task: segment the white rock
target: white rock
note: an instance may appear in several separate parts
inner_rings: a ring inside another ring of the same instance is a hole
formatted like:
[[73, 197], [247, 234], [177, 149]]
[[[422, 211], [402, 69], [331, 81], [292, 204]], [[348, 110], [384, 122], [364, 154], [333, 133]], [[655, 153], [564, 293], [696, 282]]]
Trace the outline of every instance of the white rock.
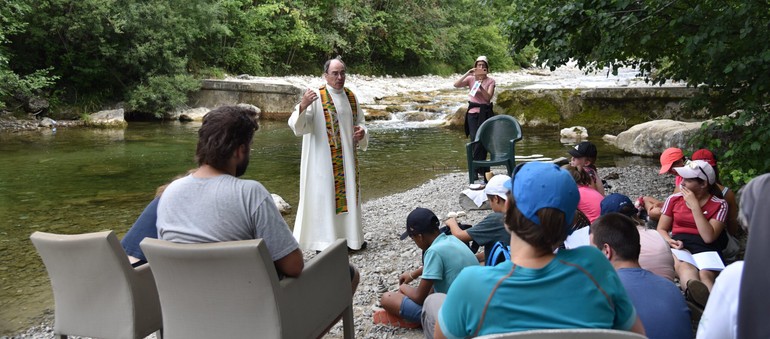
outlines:
[[588, 132], [586, 128], [582, 126], [572, 126], [574, 127], [565, 128], [560, 131], [560, 138], [570, 140], [580, 140], [588, 138]]
[[276, 206], [281, 213], [282, 214], [286, 214], [290, 212], [292, 208], [283, 198], [276, 194], [271, 194], [271, 195]]

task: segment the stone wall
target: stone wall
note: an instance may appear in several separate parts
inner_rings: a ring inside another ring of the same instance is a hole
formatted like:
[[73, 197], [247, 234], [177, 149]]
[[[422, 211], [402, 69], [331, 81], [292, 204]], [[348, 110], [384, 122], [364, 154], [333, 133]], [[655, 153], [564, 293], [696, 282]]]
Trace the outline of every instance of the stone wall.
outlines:
[[193, 95], [189, 103], [190, 107], [201, 107], [214, 108], [225, 105], [234, 105], [240, 103], [250, 104], [261, 108], [261, 118], [275, 120], [288, 118], [301, 95], [301, 89], [289, 84], [273, 83], [245, 80], [203, 80], [200, 91]]
[[622, 88], [576, 89], [526, 89], [504, 90], [497, 95], [495, 112], [515, 116], [524, 126], [549, 126], [553, 127], [586, 126], [594, 135], [598, 132], [616, 134], [636, 124], [659, 119], [669, 119], [687, 121], [707, 119], [711, 117], [709, 113], [704, 111], [691, 112], [683, 109], [683, 103], [694, 96], [698, 90], [694, 88], [672, 87], [628, 87]]

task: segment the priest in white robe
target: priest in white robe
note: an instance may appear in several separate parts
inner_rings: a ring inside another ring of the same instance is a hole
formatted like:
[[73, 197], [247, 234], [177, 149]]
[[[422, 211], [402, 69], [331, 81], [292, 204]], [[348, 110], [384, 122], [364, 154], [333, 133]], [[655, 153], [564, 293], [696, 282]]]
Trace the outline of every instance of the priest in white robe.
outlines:
[[323, 250], [338, 238], [347, 239], [348, 247], [353, 250], [362, 249], [365, 245], [362, 229], [362, 217], [360, 191], [356, 153], [358, 148], [366, 150], [368, 143], [368, 135], [364, 123], [364, 114], [354, 94], [345, 87], [345, 64], [339, 59], [330, 59], [324, 66], [324, 77], [326, 84], [316, 89], [309, 89], [304, 93], [300, 102], [295, 108], [288, 122], [295, 135], [303, 137], [301, 160], [300, 183], [300, 195], [293, 233], [303, 250]]

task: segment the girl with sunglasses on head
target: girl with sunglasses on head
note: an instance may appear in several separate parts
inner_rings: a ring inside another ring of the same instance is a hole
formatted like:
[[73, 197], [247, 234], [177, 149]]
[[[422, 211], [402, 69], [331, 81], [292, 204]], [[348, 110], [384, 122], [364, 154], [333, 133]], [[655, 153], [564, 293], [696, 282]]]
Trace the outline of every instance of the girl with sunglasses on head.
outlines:
[[[680, 185], [680, 192], [672, 195], [667, 198], [662, 208], [662, 212], [657, 229], [672, 248], [688, 251], [693, 254], [704, 252], [713, 251], [720, 255], [726, 245], [727, 239], [724, 233], [728, 206], [716, 184], [716, 175], [711, 165], [701, 160], [695, 160], [674, 169], [683, 179]], [[694, 296], [696, 302], [705, 304], [708, 292], [712, 287], [718, 271], [708, 270], [700, 270], [695, 266], [685, 261], [675, 260], [675, 269], [679, 278], [680, 286], [687, 294], [695, 293], [706, 294], [705, 298]]]

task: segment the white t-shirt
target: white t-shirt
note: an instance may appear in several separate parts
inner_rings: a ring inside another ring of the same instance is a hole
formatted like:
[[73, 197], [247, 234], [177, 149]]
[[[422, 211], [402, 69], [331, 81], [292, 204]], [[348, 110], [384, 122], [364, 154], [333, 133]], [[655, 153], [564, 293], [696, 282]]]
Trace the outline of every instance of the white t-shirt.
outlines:
[[711, 292], [704, 312], [700, 320], [697, 332], [697, 339], [732, 339], [737, 338], [737, 319], [740, 288], [744, 261], [738, 261], [727, 266], [719, 275], [716, 280]]

